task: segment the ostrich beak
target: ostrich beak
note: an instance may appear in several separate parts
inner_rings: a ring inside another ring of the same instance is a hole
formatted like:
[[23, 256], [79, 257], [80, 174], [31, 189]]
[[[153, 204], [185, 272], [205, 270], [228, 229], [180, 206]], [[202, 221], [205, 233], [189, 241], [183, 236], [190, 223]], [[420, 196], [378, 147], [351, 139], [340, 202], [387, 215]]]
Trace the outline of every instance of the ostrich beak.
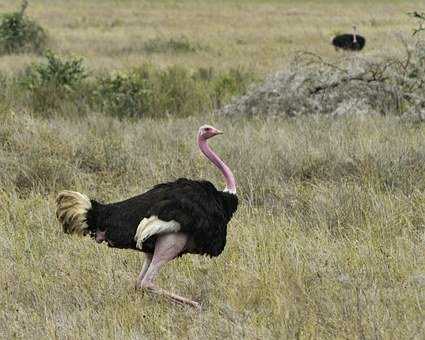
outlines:
[[224, 132], [220, 130], [217, 130], [216, 133], [217, 135], [224, 134]]

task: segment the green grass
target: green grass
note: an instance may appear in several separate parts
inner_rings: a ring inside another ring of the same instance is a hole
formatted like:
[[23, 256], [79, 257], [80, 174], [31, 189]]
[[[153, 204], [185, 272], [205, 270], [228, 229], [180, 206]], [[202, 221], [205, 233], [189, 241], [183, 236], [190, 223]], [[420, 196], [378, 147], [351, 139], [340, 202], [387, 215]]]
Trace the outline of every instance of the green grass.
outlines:
[[43, 62], [33, 64], [25, 69], [22, 73], [15, 76], [0, 74], [0, 81], [3, 91], [0, 97], [0, 106], [6, 111], [29, 111], [44, 117], [60, 116], [71, 117], [81, 116], [94, 111], [123, 118], [160, 117], [174, 116], [183, 117], [212, 111], [221, 107], [233, 97], [244, 93], [252, 85], [256, 78], [251, 71], [240, 69], [233, 69], [218, 71], [211, 68], [194, 70], [190, 68], [178, 65], [161, 68], [153, 64], [145, 63], [138, 67], [126, 71], [96, 74], [86, 69], [83, 58], [75, 57], [63, 57], [47, 51]]
[[145, 42], [144, 46], [144, 50], [148, 53], [172, 53], [170, 54], [177, 53], [193, 53], [203, 48], [203, 47], [198, 44], [194, 44], [190, 42], [188, 38], [184, 36], [179, 36], [181, 37], [166, 39], [160, 38], [154, 38], [149, 40]]
[[[3, 114], [0, 135], [2, 174], [0, 234], [1, 297], [0, 327], [3, 337], [42, 337], [213, 338], [420, 338], [424, 335], [425, 262], [424, 258], [425, 206], [424, 191], [425, 127], [393, 118], [365, 118], [274, 120], [232, 120], [213, 116], [159, 121], [145, 119], [134, 123], [94, 115], [75, 121], [58, 118], [46, 120], [25, 115]], [[141, 265], [141, 256], [135, 252], [110, 249], [87, 239], [72, 238], [63, 234], [54, 214], [54, 196], [63, 188], [78, 190], [105, 201], [120, 200], [144, 191], [156, 183], [183, 176], [210, 179], [220, 187], [224, 184], [217, 171], [201, 156], [194, 142], [197, 127], [206, 121], [223, 129], [227, 134], [212, 141], [212, 145], [234, 170], [239, 186], [240, 207], [229, 227], [228, 246], [217, 260], [187, 255], [166, 266], [158, 281], [161, 286], [199, 300], [205, 309], [202, 313], [169, 304], [164, 300], [134, 292], [133, 285]]]

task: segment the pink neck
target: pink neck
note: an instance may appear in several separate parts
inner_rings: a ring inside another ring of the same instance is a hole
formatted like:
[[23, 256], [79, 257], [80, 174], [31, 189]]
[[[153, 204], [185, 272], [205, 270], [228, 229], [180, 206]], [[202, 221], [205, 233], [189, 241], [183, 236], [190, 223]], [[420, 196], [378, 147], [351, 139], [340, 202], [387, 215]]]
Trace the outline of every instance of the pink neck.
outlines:
[[206, 139], [202, 138], [203, 137], [198, 136], [198, 145], [200, 149], [203, 153], [222, 173], [225, 178], [226, 184], [226, 188], [223, 190], [236, 195], [236, 183], [233, 174], [228, 166], [219, 158], [217, 154], [215, 154], [209, 146]]

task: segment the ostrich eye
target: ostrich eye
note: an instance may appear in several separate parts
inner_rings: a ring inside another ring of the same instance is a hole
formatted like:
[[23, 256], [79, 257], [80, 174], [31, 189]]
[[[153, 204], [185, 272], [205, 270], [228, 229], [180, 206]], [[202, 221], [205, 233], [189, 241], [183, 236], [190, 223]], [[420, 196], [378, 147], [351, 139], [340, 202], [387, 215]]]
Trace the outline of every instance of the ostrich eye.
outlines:
[[210, 128], [205, 128], [205, 131], [210, 131], [212, 129]]

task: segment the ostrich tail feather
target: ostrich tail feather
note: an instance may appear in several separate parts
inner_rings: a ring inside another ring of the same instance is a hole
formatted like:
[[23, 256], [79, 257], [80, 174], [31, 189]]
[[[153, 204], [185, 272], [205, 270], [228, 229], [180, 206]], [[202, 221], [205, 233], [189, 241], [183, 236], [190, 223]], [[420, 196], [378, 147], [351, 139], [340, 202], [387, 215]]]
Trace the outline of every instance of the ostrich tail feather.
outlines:
[[56, 215], [63, 228], [63, 231], [68, 234], [76, 234], [81, 236], [84, 235], [88, 232], [87, 213], [93, 206], [87, 196], [78, 192], [70, 191], [63, 191], [58, 194], [56, 201], [57, 208]]

